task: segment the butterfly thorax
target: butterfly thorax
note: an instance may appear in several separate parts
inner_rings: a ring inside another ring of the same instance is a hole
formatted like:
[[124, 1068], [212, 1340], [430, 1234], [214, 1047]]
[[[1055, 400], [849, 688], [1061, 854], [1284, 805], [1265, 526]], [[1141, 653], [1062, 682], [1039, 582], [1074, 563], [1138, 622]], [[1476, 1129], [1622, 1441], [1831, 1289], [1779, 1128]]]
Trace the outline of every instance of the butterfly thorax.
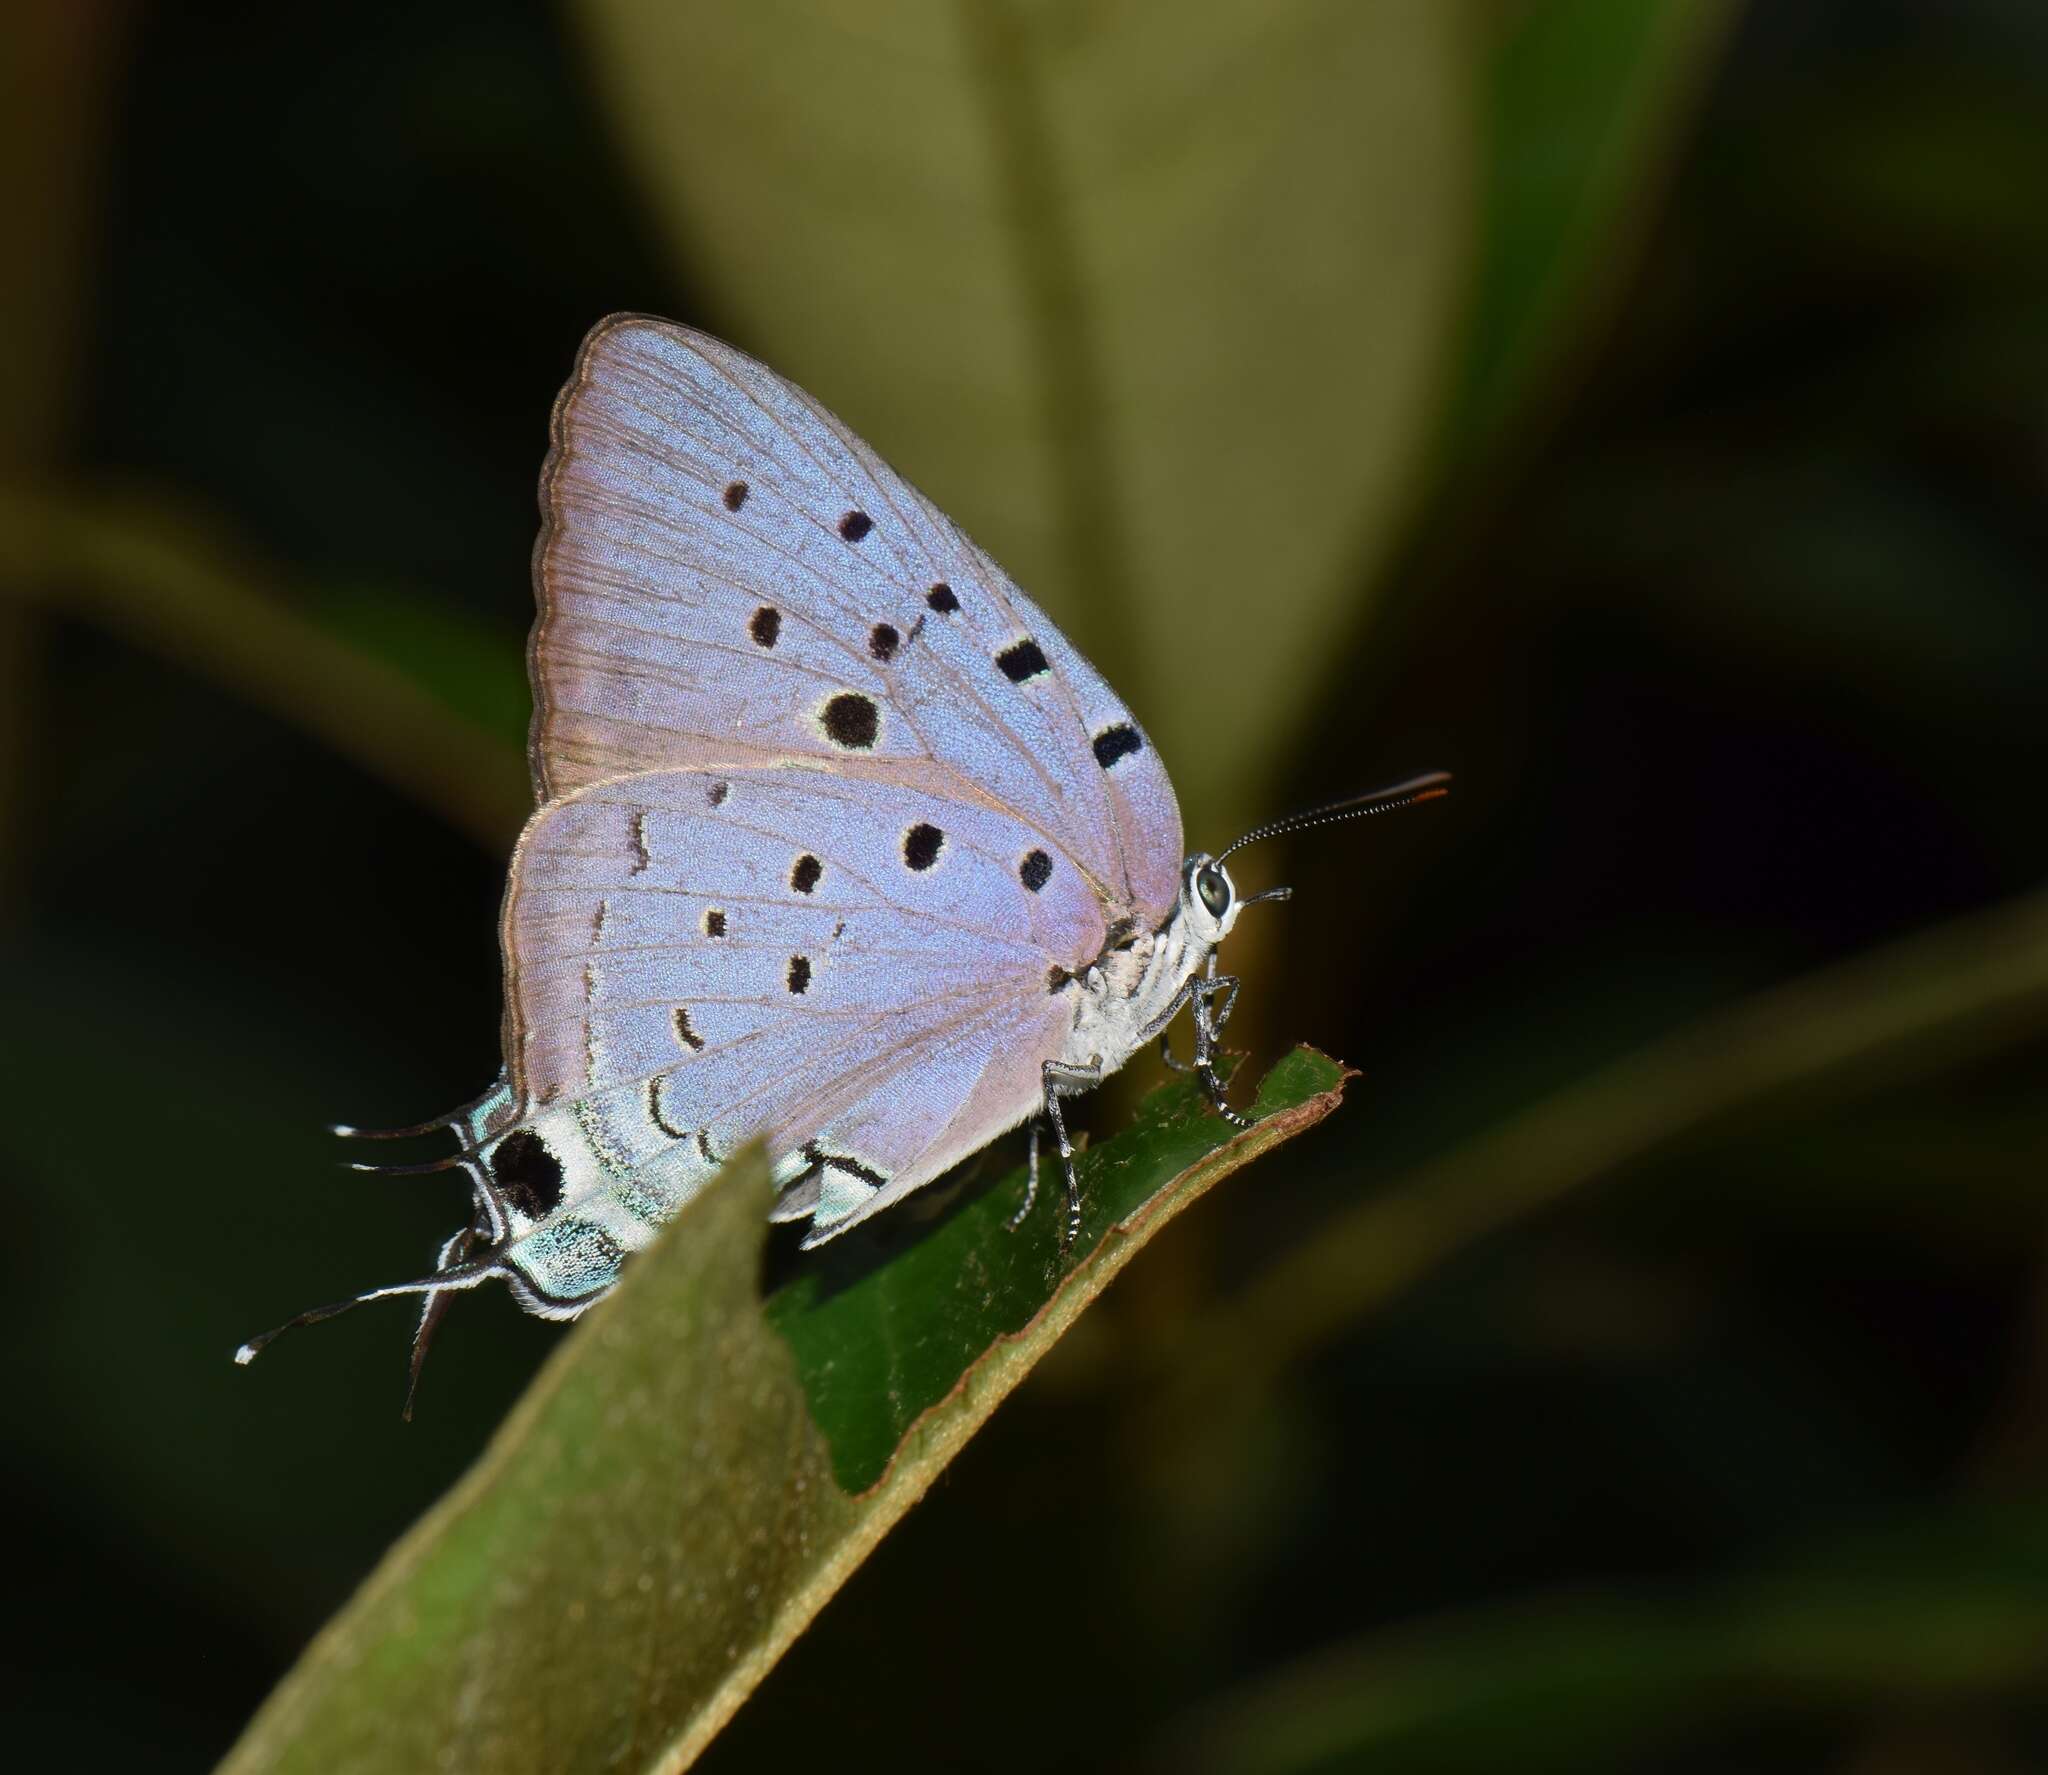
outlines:
[[1197, 936], [1185, 907], [1178, 906], [1165, 924], [1149, 932], [1126, 920], [1113, 927], [1099, 957], [1062, 988], [1074, 998], [1071, 1028], [1057, 1059], [1072, 1066], [1100, 1066], [1105, 1074], [1116, 1070], [1162, 1030], [1180, 1004], [1185, 984], [1206, 965], [1211, 947]]

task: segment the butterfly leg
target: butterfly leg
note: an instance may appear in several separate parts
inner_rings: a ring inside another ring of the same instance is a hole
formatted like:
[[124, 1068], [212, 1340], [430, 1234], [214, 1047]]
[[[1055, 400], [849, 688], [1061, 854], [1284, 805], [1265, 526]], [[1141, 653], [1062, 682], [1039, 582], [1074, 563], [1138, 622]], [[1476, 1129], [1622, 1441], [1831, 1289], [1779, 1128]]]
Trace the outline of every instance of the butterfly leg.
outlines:
[[1008, 1230], [1015, 1232], [1028, 1216], [1035, 1202], [1038, 1180], [1040, 1134], [1040, 1117], [1034, 1115], [1029, 1122], [1027, 1176], [1027, 1189], [1023, 1201], [1007, 1222]]
[[[1219, 990], [1225, 994], [1221, 1010], [1213, 1010], [1209, 1020], [1209, 1031], [1212, 1044], [1227, 1022], [1235, 1004], [1238, 982], [1234, 977], [1224, 977], [1219, 981], [1216, 975], [1216, 951], [1209, 951], [1202, 979], [1188, 981], [1166, 1014], [1168, 1024], [1183, 1003], [1195, 1005], [1198, 1019], [1205, 994], [1211, 999]], [[1196, 1070], [1196, 1063], [1180, 1061], [1172, 1051], [1169, 1032], [1162, 1027], [1160, 1038], [1162, 1060], [1169, 1070], [1184, 1073]]]
[[[1195, 1055], [1193, 1068], [1217, 1113], [1236, 1127], [1249, 1127], [1252, 1119], [1233, 1108], [1228, 1102], [1221, 1082], [1214, 1071], [1213, 1061], [1217, 1036], [1234, 1008], [1239, 982], [1236, 977], [1209, 974], [1195, 983], [1189, 997], [1195, 1023]], [[1219, 1012], [1214, 1005], [1219, 996], [1223, 1002]]]
[[1042, 1065], [1043, 1112], [1052, 1125], [1063, 1168], [1067, 1215], [1061, 1243], [1063, 1250], [1071, 1246], [1080, 1231], [1081, 1202], [1072, 1149], [1060, 1103], [1061, 1096], [1078, 1094], [1100, 1084], [1103, 1075], [1099, 1060], [1079, 1066], [1049, 1060]]
[[[451, 1293], [435, 1291], [424, 1294], [420, 1316], [415, 1332], [406, 1394], [402, 1414], [404, 1420], [410, 1422], [425, 1358], [435, 1333], [453, 1298]], [[433, 1268], [436, 1273], [462, 1263], [476, 1243], [489, 1236], [473, 1222], [460, 1229], [444, 1242], [437, 1252]]]
[[1202, 982], [1197, 987], [1197, 992], [1206, 992], [1212, 1001], [1220, 993], [1224, 1001], [1221, 1009], [1217, 1010], [1211, 1005], [1210, 1031], [1212, 1039], [1218, 1037], [1233, 1012], [1240, 982], [1236, 977], [1225, 976], [1219, 977], [1216, 973], [1216, 954], [1213, 949], [1209, 954]]

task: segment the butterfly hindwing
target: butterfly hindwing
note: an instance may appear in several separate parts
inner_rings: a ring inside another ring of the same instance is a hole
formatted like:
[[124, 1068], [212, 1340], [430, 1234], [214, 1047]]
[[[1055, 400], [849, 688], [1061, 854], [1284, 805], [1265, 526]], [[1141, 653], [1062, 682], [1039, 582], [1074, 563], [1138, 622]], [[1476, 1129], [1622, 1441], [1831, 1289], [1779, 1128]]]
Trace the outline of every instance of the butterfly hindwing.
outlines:
[[504, 921], [509, 1069], [515, 1098], [527, 1113], [573, 1099], [624, 1170], [684, 1141], [716, 1158], [757, 1134], [782, 1158], [816, 1145], [841, 1203], [857, 1184], [895, 1197], [1022, 1118], [1037, 1102], [1036, 1054], [1051, 1053], [1068, 1012], [1057, 983], [1100, 951], [1107, 930], [1094, 886], [1059, 844], [1004, 811], [920, 789], [787, 765], [724, 772], [654, 771], [594, 784], [540, 811], [520, 844]]
[[543, 799], [629, 773], [668, 768], [727, 768], [801, 760], [849, 778], [904, 782], [985, 800], [1058, 837], [1112, 909], [1157, 924], [1175, 905], [1180, 857], [1179, 812], [1162, 766], [1130, 712], [1033, 603], [939, 512], [809, 397], [733, 348], [670, 323], [618, 316], [593, 331], [556, 411], [536, 569], [541, 609], [531, 651], [538, 696], [532, 757]]

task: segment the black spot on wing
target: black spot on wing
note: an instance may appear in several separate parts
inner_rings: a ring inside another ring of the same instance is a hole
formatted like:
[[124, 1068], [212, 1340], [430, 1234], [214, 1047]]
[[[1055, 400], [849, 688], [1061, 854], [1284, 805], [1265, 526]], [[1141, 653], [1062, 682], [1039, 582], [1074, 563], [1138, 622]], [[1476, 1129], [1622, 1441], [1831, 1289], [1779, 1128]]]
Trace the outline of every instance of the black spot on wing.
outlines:
[[843, 692], [829, 698], [819, 717], [826, 734], [837, 746], [851, 750], [872, 750], [879, 733], [880, 719], [878, 707], [872, 699], [859, 693]]
[[1142, 750], [1144, 742], [1136, 728], [1127, 723], [1117, 723], [1096, 734], [1091, 742], [1094, 755], [1100, 767], [1107, 771], [1124, 758]]
[[710, 784], [707, 791], [709, 805], [714, 809], [722, 805], [730, 794], [730, 783], [719, 779]]
[[787, 990], [793, 994], [800, 995], [806, 992], [812, 976], [811, 964], [806, 956], [799, 954], [790, 958], [786, 978]]
[[823, 1150], [816, 1140], [804, 1144], [801, 1153], [815, 1166], [833, 1168], [855, 1178], [872, 1189], [882, 1189], [889, 1180], [885, 1174], [850, 1156], [830, 1153]]
[[855, 509], [844, 514], [838, 524], [838, 531], [842, 538], [850, 543], [859, 543], [873, 528], [872, 520], [865, 512]]
[[868, 646], [871, 656], [880, 662], [887, 663], [895, 656], [901, 642], [899, 631], [889, 623], [877, 623], [870, 631]]
[[725, 912], [718, 908], [708, 908], [703, 915], [703, 931], [708, 938], [721, 939], [727, 935], [727, 921]]
[[1033, 893], [1039, 892], [1050, 878], [1053, 866], [1051, 858], [1044, 850], [1033, 848], [1021, 861], [1019, 867], [1019, 877], [1025, 887]]
[[806, 894], [812, 893], [822, 875], [822, 864], [815, 855], [804, 853], [796, 859], [790, 874], [790, 886], [796, 892]]
[[942, 614], [953, 614], [959, 611], [960, 605], [956, 595], [948, 584], [942, 582], [933, 584], [927, 594], [926, 603], [932, 611]]
[[776, 645], [781, 625], [781, 614], [775, 607], [763, 605], [755, 611], [749, 623], [749, 634], [756, 644], [765, 649], [771, 649]]
[[505, 1203], [529, 1219], [538, 1220], [551, 1213], [561, 1200], [564, 1178], [562, 1166], [543, 1138], [531, 1128], [519, 1128], [503, 1138], [491, 1155], [490, 1168], [499, 1192]]
[[687, 1007], [677, 1006], [673, 1013], [674, 1027], [678, 1040], [692, 1051], [701, 1052], [705, 1046], [704, 1040], [693, 1028]]
[[742, 508], [748, 496], [749, 490], [747, 482], [735, 480], [727, 485], [723, 492], [723, 502], [727, 510], [737, 512]]
[[903, 840], [903, 855], [906, 866], [914, 871], [921, 872], [931, 869], [937, 862], [945, 842], [945, 835], [942, 830], [926, 822], [919, 822], [906, 829]]
[[668, 1121], [661, 1106], [661, 1088], [665, 1075], [658, 1074], [647, 1081], [647, 1103], [649, 1119], [658, 1130], [673, 1140], [680, 1141], [688, 1139], [690, 1131], [685, 1128], [680, 1128]]
[[1049, 663], [1036, 641], [1027, 636], [996, 655], [996, 663], [1011, 682], [1021, 684], [1049, 671]]

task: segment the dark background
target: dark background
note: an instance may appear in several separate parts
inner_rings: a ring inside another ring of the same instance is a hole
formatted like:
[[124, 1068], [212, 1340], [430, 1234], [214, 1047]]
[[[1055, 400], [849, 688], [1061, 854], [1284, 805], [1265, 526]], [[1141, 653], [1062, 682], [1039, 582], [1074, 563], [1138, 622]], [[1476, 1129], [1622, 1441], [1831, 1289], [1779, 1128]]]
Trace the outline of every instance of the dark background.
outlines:
[[[2048, 1315], [2041, 1222], [2048, 748], [2048, 15], [2033, 4], [1793, 3], [1753, 8], [1672, 101], [1671, 152], [1601, 251], [1607, 289], [1506, 443], [1474, 461], [1441, 450], [1264, 791], [1273, 810], [1428, 764], [1459, 772], [1450, 804], [1298, 842], [1245, 875], [1298, 893], [1246, 963], [1246, 1034], [1317, 1041], [1364, 1072], [1337, 1120], [1217, 1194], [1142, 1261], [900, 1528], [741, 1714], [708, 1766], [1122, 1766], [1230, 1726], [1260, 1739], [1259, 1686], [1293, 1672], [1414, 1727], [1376, 1766], [2008, 1771], [2048, 1761]], [[496, 912], [522, 732], [534, 489], [550, 402], [585, 327], [621, 307], [667, 313], [773, 352], [663, 240], [608, 123], [572, 20], [537, 5], [25, 8], [17, 26], [45, 106], [18, 114], [10, 374], [0, 853], [10, 1402], [10, 1736], [78, 1767], [205, 1768], [393, 1536], [461, 1471], [556, 1335], [495, 1297], [465, 1303], [438, 1349], [419, 1423], [398, 1424], [403, 1315], [366, 1313], [238, 1374], [227, 1352], [293, 1307], [416, 1268], [459, 1212], [454, 1185], [342, 1178], [322, 1124], [413, 1120], [473, 1096], [496, 1068]], [[1382, 1193], [1433, 1202], [1459, 1205], [1413, 1274], [1336, 1309], [1248, 1412], [1159, 1414], [1157, 1376], [1198, 1359], [1233, 1302]], [[286, 643], [366, 661], [394, 696], [336, 719], [402, 735], [421, 696], [490, 759], [466, 821], [395, 788], [266, 668]], [[1227, 634], [1203, 694], [1221, 746], [1263, 716], [1234, 702]]]

